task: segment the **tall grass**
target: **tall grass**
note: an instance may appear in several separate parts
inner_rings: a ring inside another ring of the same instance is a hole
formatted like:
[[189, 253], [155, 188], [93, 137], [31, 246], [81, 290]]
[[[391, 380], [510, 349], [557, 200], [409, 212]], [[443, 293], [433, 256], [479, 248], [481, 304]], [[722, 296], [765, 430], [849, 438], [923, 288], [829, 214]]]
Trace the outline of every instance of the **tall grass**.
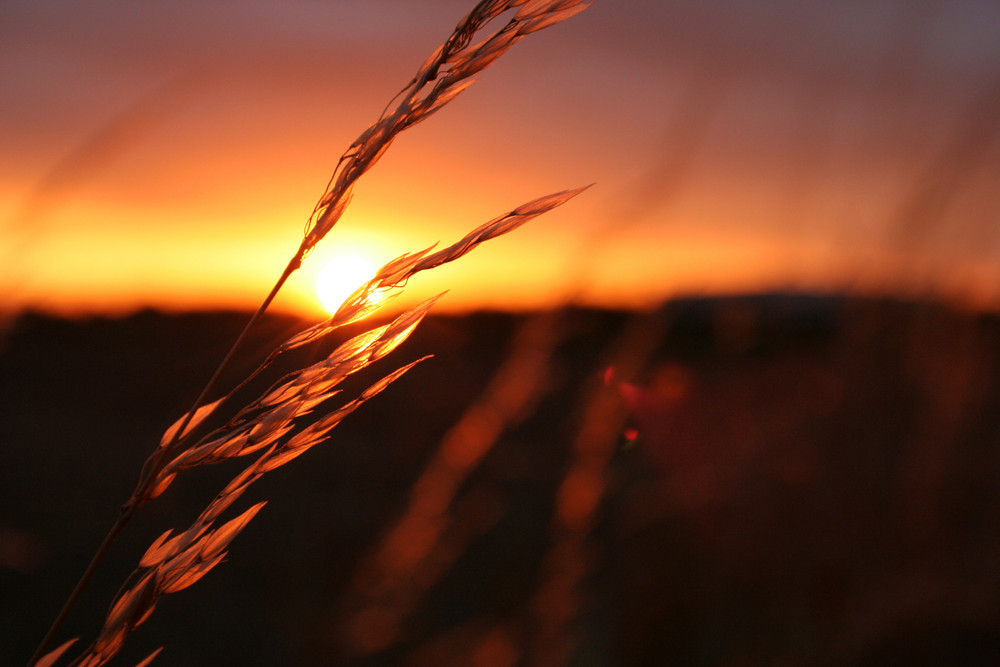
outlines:
[[[339, 159], [325, 191], [311, 213], [304, 238], [275, 283], [190, 408], [166, 432], [143, 466], [136, 487], [28, 664], [43, 667], [55, 664], [76, 644], [74, 638], [49, 651], [64, 622], [119, 534], [139, 508], [162, 495], [183, 471], [239, 458], [255, 456], [216, 496], [185, 531], [166, 530], [148, 548], [114, 600], [98, 634], [69, 664], [82, 667], [99, 667], [117, 655], [129, 634], [149, 618], [162, 597], [193, 585], [226, 558], [229, 544], [266, 504], [260, 501], [230, 519], [224, 518], [250, 486], [267, 474], [323, 442], [340, 421], [422, 360], [395, 369], [336, 409], [325, 409], [345, 379], [381, 359], [405, 341], [436, 301], [437, 296], [400, 314], [390, 322], [348, 339], [322, 360], [288, 374], [248, 404], [236, 410], [227, 405], [233, 394], [283, 353], [319, 341], [381, 308], [413, 275], [460, 258], [485, 241], [508, 232], [571, 199], [585, 188], [571, 189], [535, 199], [489, 221], [441, 251], [430, 248], [401, 256], [382, 267], [375, 277], [352, 294], [332, 317], [283, 342], [241, 385], [215, 400], [220, 379], [240, 350], [248, 334], [311, 250], [330, 232], [348, 207], [356, 181], [377, 163], [399, 133], [431, 116], [473, 83], [473, 76], [493, 63], [524, 36], [556, 24], [588, 7], [583, 0], [482, 0], [458, 24], [448, 39], [429, 56], [374, 124], [362, 132]], [[491, 32], [489, 26], [507, 12], [513, 12], [501, 27]], [[223, 426], [208, 430], [207, 424], [222, 419]], [[159, 649], [140, 664], [151, 663]]]

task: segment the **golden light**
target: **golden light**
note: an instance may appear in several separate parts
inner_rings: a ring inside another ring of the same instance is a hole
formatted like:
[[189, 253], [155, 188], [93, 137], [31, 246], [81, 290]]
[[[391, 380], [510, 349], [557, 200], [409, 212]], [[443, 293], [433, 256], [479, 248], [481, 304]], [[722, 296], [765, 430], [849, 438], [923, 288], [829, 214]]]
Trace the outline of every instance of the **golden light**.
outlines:
[[331, 314], [335, 313], [345, 299], [349, 296], [360, 286], [375, 276], [377, 269], [375, 265], [360, 255], [352, 254], [345, 254], [332, 257], [326, 262], [317, 276], [316, 287], [317, 296], [325, 309]]

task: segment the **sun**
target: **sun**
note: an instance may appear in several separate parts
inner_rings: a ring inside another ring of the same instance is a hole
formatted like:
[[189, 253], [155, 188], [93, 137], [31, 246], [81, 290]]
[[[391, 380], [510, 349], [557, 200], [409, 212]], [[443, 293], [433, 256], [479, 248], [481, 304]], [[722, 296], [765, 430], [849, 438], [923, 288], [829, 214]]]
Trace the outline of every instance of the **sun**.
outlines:
[[329, 314], [334, 314], [344, 301], [350, 295], [360, 286], [375, 276], [377, 269], [375, 265], [360, 255], [352, 254], [346, 254], [333, 257], [326, 262], [318, 273], [316, 285], [317, 298]]

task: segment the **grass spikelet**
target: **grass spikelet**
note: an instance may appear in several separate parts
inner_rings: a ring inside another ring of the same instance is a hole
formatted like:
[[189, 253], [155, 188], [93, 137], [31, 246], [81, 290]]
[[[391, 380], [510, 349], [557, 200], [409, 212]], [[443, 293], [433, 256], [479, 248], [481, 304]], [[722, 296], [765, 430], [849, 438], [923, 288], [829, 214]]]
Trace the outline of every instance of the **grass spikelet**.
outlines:
[[49, 653], [43, 656], [35, 663], [35, 667], [50, 667], [56, 663], [62, 655], [72, 647], [78, 640], [78, 638], [74, 638], [67, 641]]
[[178, 435], [179, 428], [184, 420], [183, 417], [179, 419], [166, 430], [161, 439], [160, 444], [161, 448], [165, 447], [170, 443], [184, 438], [197, 428], [219, 405], [223, 401], [220, 399], [208, 404], [202, 406], [195, 411], [192, 417], [188, 420], [183, 434]]
[[134, 667], [148, 667], [162, 651], [164, 647], [160, 647], [140, 662]]
[[587, 4], [578, 0], [560, 2], [556, 0], [528, 3], [505, 26], [474, 46], [468, 46], [473, 39], [492, 19], [509, 10], [526, 4], [520, 0], [501, 1], [483, 0], [456, 27], [451, 36], [422, 65], [415, 76], [396, 97], [399, 101], [392, 111], [386, 110], [378, 120], [358, 137], [340, 159], [326, 190], [315, 208], [300, 249], [303, 254], [315, 246], [333, 227], [341, 216], [357, 179], [375, 164], [400, 132], [428, 118], [472, 84], [471, 77], [491, 64], [527, 34], [555, 24], [586, 8]]

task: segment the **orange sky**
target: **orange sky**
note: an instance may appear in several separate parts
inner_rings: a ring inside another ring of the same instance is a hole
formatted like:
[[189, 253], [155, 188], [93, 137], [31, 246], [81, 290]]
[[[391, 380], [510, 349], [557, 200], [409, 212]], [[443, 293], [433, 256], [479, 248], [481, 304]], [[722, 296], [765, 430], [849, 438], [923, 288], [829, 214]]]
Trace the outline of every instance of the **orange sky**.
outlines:
[[[1000, 292], [1000, 177], [1000, 150], [995, 136], [1000, 110], [1000, 7], [976, 0], [843, 3], [792, 0], [676, 2], [657, 0], [599, 0], [582, 15], [524, 39], [446, 110], [405, 133], [359, 185], [349, 211], [292, 282], [278, 307], [316, 312], [314, 276], [329, 255], [353, 248], [377, 264], [439, 241], [448, 244], [483, 222], [537, 196], [594, 182], [596, 186], [562, 208], [410, 283], [410, 299], [449, 288], [441, 309], [546, 307], [569, 299], [611, 306], [651, 306], [675, 294], [778, 289], [927, 289], [994, 300]], [[118, 313], [145, 306], [173, 309], [256, 306], [297, 246], [304, 223], [338, 158], [473, 4], [465, 0], [311, 2], [307, 1], [84, 3], [10, 1], [0, 10], [0, 306]]]

